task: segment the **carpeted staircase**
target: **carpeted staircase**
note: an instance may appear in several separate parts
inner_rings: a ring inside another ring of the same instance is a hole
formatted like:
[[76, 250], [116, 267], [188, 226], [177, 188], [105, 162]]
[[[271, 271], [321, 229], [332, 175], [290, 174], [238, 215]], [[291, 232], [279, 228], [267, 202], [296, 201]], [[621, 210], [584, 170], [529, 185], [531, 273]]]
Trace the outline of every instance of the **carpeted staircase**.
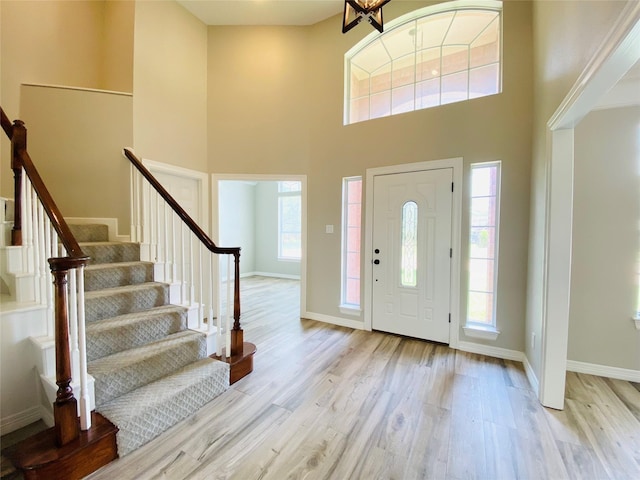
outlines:
[[186, 329], [187, 308], [169, 304], [169, 285], [153, 282], [153, 263], [140, 261], [139, 244], [109, 242], [107, 227], [103, 225], [72, 225], [71, 228], [82, 249], [92, 259], [85, 270], [85, 309], [88, 371], [95, 379], [95, 409], [119, 428], [117, 436], [118, 454], [124, 456], [154, 438], [173, 425], [190, 416], [205, 404], [227, 389], [229, 385], [229, 365], [206, 357], [206, 341], [203, 334]]

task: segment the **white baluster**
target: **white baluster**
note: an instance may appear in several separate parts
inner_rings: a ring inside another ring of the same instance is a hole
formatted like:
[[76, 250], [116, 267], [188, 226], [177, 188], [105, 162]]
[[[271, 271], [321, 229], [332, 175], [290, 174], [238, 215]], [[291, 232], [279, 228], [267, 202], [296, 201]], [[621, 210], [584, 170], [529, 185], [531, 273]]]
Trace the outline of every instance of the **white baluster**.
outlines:
[[[203, 247], [202, 242], [198, 242], [198, 262], [199, 284], [199, 293], [198, 297], [199, 311], [199, 324], [200, 328], [204, 328], [204, 324], [203, 320], [205, 315], [205, 311], [204, 284], [204, 273], [202, 253]], [[211, 325], [212, 321], [211, 319], [208, 319], [209, 325]]]
[[181, 299], [183, 303], [188, 306], [190, 305], [188, 300], [187, 293], [187, 288], [186, 259], [185, 249], [186, 251], [186, 245], [184, 240], [185, 228], [184, 222], [180, 221], [179, 236], [180, 241], [179, 243], [178, 250], [180, 258], [180, 266], [181, 288]]
[[[176, 215], [171, 208], [170, 209], [167, 204], [167, 208], [171, 222], [171, 226], [169, 234], [171, 242], [171, 259], [170, 263], [171, 271], [171, 279], [174, 283], [180, 280], [177, 275], [177, 234], [175, 224]], [[182, 297], [181, 300], [182, 301], [184, 297]]]
[[171, 277], [171, 259], [169, 258], [171, 255], [171, 234], [169, 226], [169, 220], [170, 222], [169, 214], [166, 202], [162, 198], [162, 219], [164, 223], [164, 277], [166, 282], [169, 283], [173, 280]]
[[91, 426], [91, 421], [90, 400], [88, 387], [87, 370], [86, 345], [85, 319], [84, 282], [84, 266], [77, 268], [77, 314], [79, 359], [80, 381], [81, 386], [80, 399], [80, 408], [81, 430], [88, 430]]
[[78, 336], [77, 294], [76, 269], [70, 269], [68, 275], [68, 294], [67, 298], [68, 306], [67, 306], [69, 318], [69, 326], [70, 346], [72, 379], [80, 379], [80, 373], [79, 357]]
[[[45, 284], [45, 291], [47, 306], [47, 317], [49, 321], [51, 335], [54, 335], [55, 318], [54, 305], [55, 305], [54, 298], [54, 290], [53, 281], [49, 275], [49, 279]], [[45, 215], [46, 229], [47, 233], [46, 237], [48, 240], [48, 251], [51, 251], [52, 239], [53, 237], [57, 243], [57, 235], [55, 232], [51, 233], [53, 229], [49, 220]], [[46, 260], [45, 268], [49, 270], [48, 262]], [[49, 254], [47, 258], [54, 256], [55, 255]], [[66, 257], [66, 251], [64, 255]]]
[[226, 352], [228, 357], [231, 356], [231, 330], [230, 321], [231, 315], [228, 313], [232, 310], [231, 289], [230, 287], [231, 283], [231, 256], [227, 254], [227, 277], [226, 288], [227, 292], [226, 301], [225, 317], [226, 321], [225, 329], [226, 335]]
[[[33, 268], [34, 278], [34, 297], [36, 302], [41, 303], [45, 303], [45, 299], [44, 295], [46, 290], [45, 282], [50, 278], [44, 265], [46, 262], [42, 230], [43, 227], [38, 226], [41, 222], [42, 208], [38, 201], [33, 216], [29, 218], [29, 223], [34, 226], [37, 233], [34, 237], [34, 243], [32, 252], [34, 269]], [[34, 199], [35, 193], [30, 187], [30, 196]]]
[[[220, 357], [222, 354], [223, 343], [222, 330], [222, 325], [220, 313], [220, 298], [219, 291], [217, 296], [216, 311], [216, 354]], [[218, 275], [214, 265], [214, 254], [209, 251], [209, 257], [210, 273], [209, 277], [210, 281], [209, 289], [211, 297], [210, 300], [210, 305], [213, 305], [213, 293], [217, 283], [214, 280], [214, 275]], [[213, 308], [210, 306], [210, 319], [213, 319]], [[212, 320], [210, 320], [210, 332], [212, 328]]]
[[188, 251], [189, 273], [189, 303], [193, 304], [195, 296], [195, 287], [194, 282], [195, 278], [194, 273], [194, 266], [193, 243], [193, 238], [190, 231], [187, 229]]
[[138, 193], [136, 183], [136, 170], [133, 164], [130, 162], [130, 196], [131, 200], [130, 207], [130, 235], [132, 243], [140, 241], [137, 234], [139, 222], [138, 213]]
[[22, 182], [23, 180], [23, 189], [24, 195], [23, 200], [22, 233], [24, 262], [23, 265], [26, 265], [26, 271], [30, 273], [34, 273], [33, 242], [32, 232], [33, 224], [32, 191], [31, 182], [27, 180], [27, 176], [23, 169]]

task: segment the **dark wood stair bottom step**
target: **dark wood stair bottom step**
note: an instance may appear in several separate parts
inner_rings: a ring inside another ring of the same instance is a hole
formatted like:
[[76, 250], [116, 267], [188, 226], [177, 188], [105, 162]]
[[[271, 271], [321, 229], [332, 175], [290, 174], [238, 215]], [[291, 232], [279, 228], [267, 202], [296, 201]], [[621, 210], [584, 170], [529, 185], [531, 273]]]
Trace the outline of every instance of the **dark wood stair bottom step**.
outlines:
[[54, 427], [45, 430], [7, 449], [6, 453], [14, 465], [23, 475], [25, 480], [39, 479], [56, 480], [70, 480], [81, 479], [117, 458], [116, 434], [118, 429], [104, 417], [96, 412], [92, 412], [92, 427], [86, 431], [81, 431], [78, 438], [61, 447], [56, 447]]
[[209, 357], [230, 364], [230, 384], [233, 384], [240, 380], [253, 371], [253, 357], [256, 351], [256, 347], [255, 344], [248, 342], [243, 342], [243, 353], [234, 356], [228, 357], [227, 356], [224, 348], [221, 356], [212, 355]]

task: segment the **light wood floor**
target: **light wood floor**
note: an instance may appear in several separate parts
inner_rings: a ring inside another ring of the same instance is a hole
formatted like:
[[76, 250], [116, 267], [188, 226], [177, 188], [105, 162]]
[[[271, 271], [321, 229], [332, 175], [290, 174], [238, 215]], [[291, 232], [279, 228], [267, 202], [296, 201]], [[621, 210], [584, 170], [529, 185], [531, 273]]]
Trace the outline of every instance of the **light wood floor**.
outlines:
[[118, 460], [90, 476], [91, 480], [152, 479], [368, 479], [565, 479], [640, 479], [640, 385], [575, 373], [568, 374], [566, 410], [555, 411], [542, 408], [530, 389], [521, 364], [455, 351], [443, 346], [381, 333], [363, 332], [299, 319], [297, 281], [257, 278], [243, 279], [243, 322], [246, 340], [257, 343], [254, 372], [189, 419], [123, 459]]

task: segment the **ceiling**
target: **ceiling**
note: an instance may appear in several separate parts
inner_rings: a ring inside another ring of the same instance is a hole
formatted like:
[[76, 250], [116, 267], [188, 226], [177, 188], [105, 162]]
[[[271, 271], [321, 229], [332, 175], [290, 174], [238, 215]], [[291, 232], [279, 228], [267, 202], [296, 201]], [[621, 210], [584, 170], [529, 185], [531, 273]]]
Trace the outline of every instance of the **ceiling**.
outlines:
[[195, 16], [208, 25], [311, 25], [342, 12], [344, 7], [344, 0], [176, 0]]

